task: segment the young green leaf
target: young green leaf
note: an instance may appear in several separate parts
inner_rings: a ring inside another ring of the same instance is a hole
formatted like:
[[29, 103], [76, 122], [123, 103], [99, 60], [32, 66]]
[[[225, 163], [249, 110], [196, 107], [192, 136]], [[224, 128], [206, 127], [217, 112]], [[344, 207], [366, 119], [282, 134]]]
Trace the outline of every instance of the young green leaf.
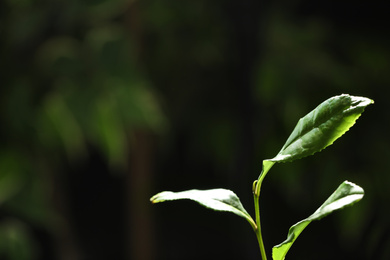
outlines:
[[289, 230], [288, 235], [286, 240], [280, 244], [273, 247], [272, 254], [273, 260], [281, 260], [285, 259], [286, 254], [292, 245], [300, 234], [312, 221], [320, 219], [335, 211], [343, 208], [346, 206], [351, 205], [360, 200], [361, 200], [364, 195], [364, 190], [360, 187], [348, 181], [344, 181], [332, 195], [324, 202], [322, 206], [315, 211], [312, 215], [305, 219], [299, 222], [292, 226]]
[[212, 209], [218, 211], [224, 211], [233, 213], [237, 215], [246, 219], [251, 225], [255, 229], [257, 228], [254, 221], [244, 208], [236, 194], [230, 190], [224, 189], [198, 190], [194, 189], [192, 190], [177, 192], [165, 191], [155, 195], [150, 199], [152, 203], [157, 203], [166, 201], [170, 201], [183, 199], [187, 199], [195, 201], [207, 208]]
[[263, 161], [263, 170], [259, 177], [259, 180], [264, 178], [270, 168], [277, 162], [289, 162], [311, 155], [324, 149], [340, 137], [352, 127], [363, 112], [366, 107], [374, 102], [373, 100], [363, 97], [351, 96], [346, 93], [341, 95], [332, 97], [322, 103], [309, 113], [298, 121], [297, 125], [280, 151], [274, 158]]
[[312, 111], [302, 118], [300, 120], [277, 156], [269, 161], [280, 162], [293, 161], [313, 154], [322, 150], [333, 143], [337, 139], [350, 129], [363, 112], [365, 107], [373, 103], [373, 100], [363, 97], [358, 97], [345, 94], [333, 97], [325, 101]]

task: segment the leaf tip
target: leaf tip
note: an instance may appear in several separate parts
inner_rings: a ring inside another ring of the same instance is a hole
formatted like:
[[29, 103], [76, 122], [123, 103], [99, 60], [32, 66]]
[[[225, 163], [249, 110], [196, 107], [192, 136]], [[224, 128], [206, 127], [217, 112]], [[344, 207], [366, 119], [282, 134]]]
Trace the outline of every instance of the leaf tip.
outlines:
[[150, 198], [150, 202], [153, 204], [157, 203], [155, 199], [155, 196], [154, 196]]
[[350, 191], [354, 193], [358, 193], [364, 195], [364, 189], [356, 184], [351, 182], [347, 180], [346, 180], [342, 183], [349, 186], [350, 187]]
[[156, 194], [150, 198], [150, 202], [153, 204], [160, 203], [158, 202], [162, 202], [165, 200], [161, 199], [161, 194], [165, 192], [161, 192], [157, 194]]

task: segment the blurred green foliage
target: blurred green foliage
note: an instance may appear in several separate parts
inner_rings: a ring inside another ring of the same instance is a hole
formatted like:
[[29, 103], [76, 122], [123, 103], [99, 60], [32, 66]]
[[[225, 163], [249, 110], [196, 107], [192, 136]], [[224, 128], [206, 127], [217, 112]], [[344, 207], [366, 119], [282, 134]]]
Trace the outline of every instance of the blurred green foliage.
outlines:
[[144, 129], [160, 134], [166, 127], [166, 120], [160, 107], [157, 94], [145, 72], [130, 28], [119, 17], [124, 16], [131, 5], [130, 1], [92, 1], [86, 2], [70, 1], [6, 1], [2, 6], [2, 23], [1, 65], [2, 71], [1, 110], [0, 197], [2, 215], [0, 233], [0, 255], [2, 259], [43, 259], [44, 252], [37, 252], [34, 230], [38, 228], [49, 234], [54, 239], [61, 236], [61, 223], [67, 221], [57, 207], [56, 193], [52, 175], [64, 174], [60, 171], [66, 161], [75, 162], [88, 158], [88, 146], [92, 145], [103, 153], [108, 165], [115, 171], [123, 169], [127, 162], [133, 130]]
[[[298, 162], [291, 168], [280, 167], [269, 179], [269, 190], [264, 190], [264, 222], [286, 212], [273, 212], [272, 202], [266, 202], [267, 192], [279, 194], [280, 200], [290, 207], [291, 220], [274, 233], [281, 234], [297, 219], [315, 207], [315, 202], [326, 197], [330, 189], [349, 176], [366, 190], [367, 195], [359, 206], [335, 218], [331, 224], [342, 226], [342, 235], [335, 240], [344, 254], [355, 252], [354, 259], [388, 259], [390, 238], [389, 211], [386, 206], [389, 202], [387, 165], [390, 123], [386, 116], [390, 61], [389, 40], [383, 7], [374, 3], [364, 6], [332, 2], [313, 4], [308, 1], [279, 1], [274, 3], [253, 1], [157, 1], [93, 0], [85, 1], [8, 0], [0, 2], [0, 143], [0, 259], [44, 259], [47, 252], [40, 247], [37, 237], [58, 242], [66, 227], [75, 228], [67, 217], [78, 218], [71, 211], [66, 217], [56, 203], [58, 197], [73, 197], [72, 181], [87, 174], [79, 164], [92, 159], [91, 150], [102, 154], [102, 162], [113, 172], [124, 172], [130, 158], [134, 158], [135, 132], [141, 130], [159, 136], [155, 152], [158, 158], [152, 165], [156, 176], [150, 185], [154, 190], [216, 187], [220, 185], [237, 191], [245, 206], [252, 198], [246, 191], [260, 170], [261, 160], [273, 156], [294, 126], [298, 118], [327, 98], [342, 93], [365, 96], [375, 100], [375, 112], [368, 111], [358, 126], [338, 144], [306, 164]], [[157, 234], [161, 259], [168, 258], [171, 250], [191, 250], [187, 244], [172, 248]], [[237, 249], [249, 259], [257, 257], [256, 246], [247, 251], [246, 243], [254, 237], [241, 232], [243, 238]], [[81, 186], [87, 198], [92, 193], [89, 176]], [[270, 245], [278, 243], [282, 238], [271, 235]], [[97, 255], [105, 246], [92, 244]], [[156, 219], [169, 217], [161, 213], [156, 213]], [[168, 227], [161, 233], [174, 235]], [[75, 241], [82, 252], [84, 243]], [[316, 253], [307, 252], [306, 259]], [[234, 253], [227, 251], [227, 256], [234, 257]], [[194, 252], [193, 259], [202, 258]], [[81, 171], [80, 176], [68, 178]], [[317, 168], [319, 160], [324, 166]], [[360, 17], [369, 17], [362, 22]]]

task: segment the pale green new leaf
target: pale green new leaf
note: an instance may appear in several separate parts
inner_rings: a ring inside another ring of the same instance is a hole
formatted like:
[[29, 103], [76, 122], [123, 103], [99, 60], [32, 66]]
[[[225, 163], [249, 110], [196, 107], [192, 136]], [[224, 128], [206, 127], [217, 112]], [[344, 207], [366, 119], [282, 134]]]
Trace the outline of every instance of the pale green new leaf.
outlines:
[[322, 206], [315, 211], [312, 215], [305, 219], [299, 222], [292, 226], [289, 230], [288, 235], [286, 240], [280, 244], [273, 247], [272, 254], [273, 260], [284, 260], [288, 251], [297, 238], [301, 233], [312, 221], [320, 219], [335, 211], [343, 208], [346, 206], [351, 205], [358, 201], [362, 199], [364, 195], [364, 190], [360, 187], [348, 181], [344, 181], [330, 197], [324, 202]]
[[210, 209], [218, 211], [224, 211], [233, 213], [237, 215], [246, 219], [251, 225], [256, 230], [256, 225], [254, 221], [244, 208], [236, 194], [230, 190], [224, 189], [198, 190], [194, 189], [189, 191], [175, 192], [167, 191], [161, 192], [155, 195], [150, 199], [152, 203], [157, 203], [166, 201], [170, 201], [183, 199], [187, 199], [195, 201], [204, 206]]

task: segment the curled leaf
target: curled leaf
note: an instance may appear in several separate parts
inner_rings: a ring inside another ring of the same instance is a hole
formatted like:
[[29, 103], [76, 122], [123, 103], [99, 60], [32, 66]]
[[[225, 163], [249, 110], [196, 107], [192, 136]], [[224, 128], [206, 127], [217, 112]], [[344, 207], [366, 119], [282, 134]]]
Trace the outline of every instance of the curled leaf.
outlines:
[[322, 206], [315, 211], [312, 215], [305, 219], [299, 222], [292, 226], [289, 230], [288, 235], [286, 240], [280, 244], [273, 247], [272, 254], [273, 260], [284, 260], [287, 253], [290, 248], [297, 238], [301, 233], [311, 222], [315, 220], [319, 220], [335, 211], [343, 208], [346, 206], [351, 205], [357, 202], [363, 198], [364, 194], [364, 190], [360, 187], [348, 181], [344, 181], [330, 197], [324, 202]]
[[224, 211], [233, 213], [237, 215], [246, 219], [251, 225], [256, 230], [256, 225], [254, 221], [248, 213], [244, 208], [236, 194], [230, 190], [224, 189], [198, 190], [194, 189], [180, 192], [175, 192], [167, 191], [161, 192], [155, 195], [150, 199], [152, 203], [157, 203], [166, 201], [170, 201], [183, 199], [187, 199], [195, 201], [207, 208], [218, 211]]

